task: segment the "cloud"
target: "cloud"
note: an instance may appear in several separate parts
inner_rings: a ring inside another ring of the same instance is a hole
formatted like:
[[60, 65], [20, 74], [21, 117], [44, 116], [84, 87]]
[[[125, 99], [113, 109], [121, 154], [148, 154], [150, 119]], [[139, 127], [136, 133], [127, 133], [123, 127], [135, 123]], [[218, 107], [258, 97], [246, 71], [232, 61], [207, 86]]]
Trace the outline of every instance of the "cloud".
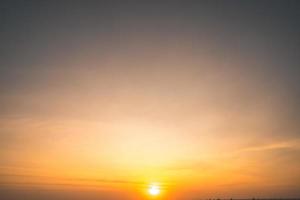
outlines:
[[0, 176], [1, 178], [0, 185], [21, 186], [59, 186], [82, 187], [97, 187], [104, 188], [109, 185], [114, 184], [137, 185], [142, 185], [146, 184], [144, 182], [115, 179], [100, 179], [94, 178], [96, 179], [90, 178], [71, 178], [61, 177], [33, 175], [27, 174], [7, 173], [2, 173]]
[[239, 152], [249, 152], [264, 151], [268, 151], [284, 149], [299, 149], [300, 147], [300, 141], [298, 140], [294, 140], [296, 141], [286, 141], [271, 143], [263, 145], [260, 145], [243, 148], [238, 151]]

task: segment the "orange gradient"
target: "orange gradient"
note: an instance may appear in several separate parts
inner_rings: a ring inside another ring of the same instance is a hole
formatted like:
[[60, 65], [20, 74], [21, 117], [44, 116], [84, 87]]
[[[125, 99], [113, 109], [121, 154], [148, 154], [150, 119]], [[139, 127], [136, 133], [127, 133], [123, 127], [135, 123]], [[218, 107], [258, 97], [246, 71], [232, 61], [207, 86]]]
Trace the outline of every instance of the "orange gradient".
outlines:
[[[277, 19], [272, 13], [268, 14], [269, 4], [256, 9], [242, 5], [219, 3], [212, 7], [205, 3], [194, 5], [182, 2], [183, 5], [137, 4], [107, 4], [83, 7], [75, 4], [68, 7], [54, 5], [49, 1], [50, 6], [26, 4], [14, 7], [3, 13], [11, 18], [4, 26], [6, 37], [1, 44], [7, 49], [0, 73], [0, 197], [9, 190], [44, 192], [55, 191], [77, 196], [77, 192], [91, 195], [90, 199], [125, 200], [187, 200], [199, 198], [241, 198], [298, 196], [300, 183], [299, 88], [298, 33], [295, 37], [284, 35], [285, 31], [291, 34], [298, 23]], [[233, 12], [236, 6], [240, 8]]]

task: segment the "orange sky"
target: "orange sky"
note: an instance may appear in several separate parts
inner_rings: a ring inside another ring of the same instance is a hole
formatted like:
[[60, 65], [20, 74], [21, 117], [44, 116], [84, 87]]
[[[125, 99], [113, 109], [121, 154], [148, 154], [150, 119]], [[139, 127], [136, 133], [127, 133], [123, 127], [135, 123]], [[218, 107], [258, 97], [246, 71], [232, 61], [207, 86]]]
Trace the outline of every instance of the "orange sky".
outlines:
[[[138, 13], [130, 14], [129, 8], [120, 6], [116, 23], [109, 14], [91, 16], [108, 18], [115, 27], [106, 32], [101, 29], [91, 30], [97, 23], [89, 24], [88, 12], [68, 14], [83, 19], [83, 24], [72, 27], [64, 27], [70, 19], [64, 19], [55, 31], [51, 23], [64, 15], [46, 17], [42, 14], [47, 25], [45, 30], [36, 18], [40, 15], [34, 6], [25, 12], [32, 13], [34, 17], [27, 19], [33, 27], [23, 31], [21, 37], [27, 38], [24, 46], [11, 54], [14, 60], [5, 59], [1, 83], [0, 144], [0, 194], [10, 196], [9, 190], [37, 192], [42, 190], [46, 194], [50, 191], [65, 191], [65, 198], [71, 190], [79, 198], [121, 199], [151, 199], [147, 191], [150, 184], [158, 184], [162, 192], [156, 199], [222, 198], [281, 197], [295, 197], [300, 184], [300, 142], [297, 106], [298, 78], [291, 73], [297, 64], [282, 48], [292, 48], [287, 44], [283, 47], [280, 40], [274, 48], [267, 43], [268, 33], [280, 29], [274, 26], [266, 30], [254, 19], [250, 32], [244, 32], [236, 25], [226, 21], [227, 27], [208, 13], [200, 26], [195, 18], [203, 20], [200, 14], [183, 17], [173, 10], [157, 16]], [[11, 19], [10, 32], [15, 32], [19, 25]], [[231, 34], [241, 35], [232, 40]], [[141, 7], [148, 11], [155, 8], [149, 7]], [[216, 26], [205, 27], [207, 22]], [[238, 15], [247, 18], [240, 10]], [[261, 32], [254, 34], [257, 27]], [[279, 38], [289, 38], [288, 34]], [[288, 68], [281, 69], [282, 64]], [[291, 19], [282, 17], [287, 21]]]

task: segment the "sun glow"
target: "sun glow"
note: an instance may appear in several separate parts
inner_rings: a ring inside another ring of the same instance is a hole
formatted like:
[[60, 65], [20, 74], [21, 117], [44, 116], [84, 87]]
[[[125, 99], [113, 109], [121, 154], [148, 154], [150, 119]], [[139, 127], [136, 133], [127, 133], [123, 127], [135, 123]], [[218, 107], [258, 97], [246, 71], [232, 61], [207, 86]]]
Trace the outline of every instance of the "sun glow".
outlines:
[[148, 191], [151, 196], [156, 196], [160, 194], [160, 190], [159, 186], [155, 185], [150, 185]]

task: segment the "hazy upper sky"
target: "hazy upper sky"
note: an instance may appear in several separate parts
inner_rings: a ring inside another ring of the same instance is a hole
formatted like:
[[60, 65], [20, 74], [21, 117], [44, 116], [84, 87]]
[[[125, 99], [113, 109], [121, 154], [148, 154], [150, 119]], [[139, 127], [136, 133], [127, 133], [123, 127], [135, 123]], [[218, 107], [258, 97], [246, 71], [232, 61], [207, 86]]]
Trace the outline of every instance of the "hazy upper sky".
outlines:
[[1, 1], [0, 6], [0, 185], [0, 196], [8, 200], [31, 199], [86, 199], [148, 199], [147, 188], [150, 184], [158, 184], [162, 191], [158, 199], [172, 199], [260, 197], [300, 197], [300, 175], [300, 5], [299, 1], [147, 1]]

